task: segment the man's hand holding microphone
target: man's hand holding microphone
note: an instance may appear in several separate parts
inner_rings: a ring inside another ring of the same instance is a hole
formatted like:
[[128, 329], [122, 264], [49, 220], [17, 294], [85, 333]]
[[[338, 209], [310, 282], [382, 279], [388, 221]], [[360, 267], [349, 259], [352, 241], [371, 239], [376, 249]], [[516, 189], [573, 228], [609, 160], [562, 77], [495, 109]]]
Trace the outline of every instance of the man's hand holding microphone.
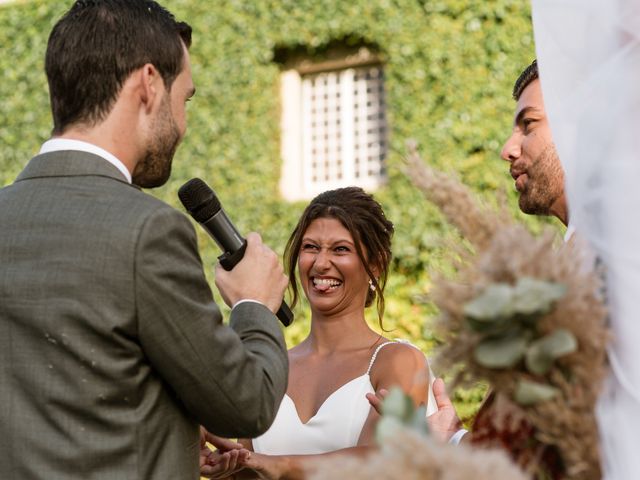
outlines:
[[259, 234], [252, 232], [247, 235], [246, 239], [247, 243], [244, 255], [240, 261], [229, 271], [225, 270], [220, 263], [216, 265], [215, 278], [215, 283], [227, 305], [232, 307], [242, 300], [252, 300], [262, 303], [276, 314], [281, 305], [284, 293], [288, 283], [288, 278], [285, 274], [276, 253], [263, 243]]

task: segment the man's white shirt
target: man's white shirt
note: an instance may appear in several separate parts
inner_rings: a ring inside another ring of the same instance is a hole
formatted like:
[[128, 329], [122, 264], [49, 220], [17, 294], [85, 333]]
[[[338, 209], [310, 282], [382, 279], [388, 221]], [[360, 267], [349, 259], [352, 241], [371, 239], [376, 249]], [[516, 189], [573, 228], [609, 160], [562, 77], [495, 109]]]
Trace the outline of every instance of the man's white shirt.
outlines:
[[120, 171], [128, 182], [128, 183], [132, 183], [132, 178], [131, 174], [124, 164], [115, 156], [109, 152], [93, 144], [83, 141], [70, 139], [54, 138], [45, 142], [40, 149], [39, 154], [43, 154], [60, 151], [79, 151], [93, 154], [99, 156], [113, 165]]

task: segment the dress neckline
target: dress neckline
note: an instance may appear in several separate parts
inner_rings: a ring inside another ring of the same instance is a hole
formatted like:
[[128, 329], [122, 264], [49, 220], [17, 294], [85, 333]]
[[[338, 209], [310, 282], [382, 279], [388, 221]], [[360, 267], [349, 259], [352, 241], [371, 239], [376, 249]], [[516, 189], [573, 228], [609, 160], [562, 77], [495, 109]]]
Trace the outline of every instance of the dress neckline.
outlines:
[[339, 387], [326, 397], [322, 403], [316, 411], [312, 416], [308, 418], [306, 422], [302, 420], [300, 416], [296, 405], [292, 398], [286, 393], [284, 397], [289, 400], [292, 404], [298, 420], [302, 426], [306, 426], [316, 418], [320, 414], [327, 402], [339, 392], [349, 385], [355, 382], [360, 379], [365, 378], [369, 379], [369, 373], [367, 372], [346, 382]]
[[289, 399], [293, 405], [297, 418], [302, 426], [307, 426], [312, 420], [316, 418], [327, 402], [331, 398], [338, 392], [357, 380], [365, 377], [370, 378], [370, 373], [374, 363], [380, 350], [386, 345], [399, 343], [395, 341], [386, 341], [377, 346], [373, 354], [372, 355], [368, 365], [367, 371], [363, 374], [350, 380], [339, 387], [326, 397], [320, 406], [316, 411], [306, 422], [302, 421], [295, 403], [291, 397], [285, 392], [285, 397]]

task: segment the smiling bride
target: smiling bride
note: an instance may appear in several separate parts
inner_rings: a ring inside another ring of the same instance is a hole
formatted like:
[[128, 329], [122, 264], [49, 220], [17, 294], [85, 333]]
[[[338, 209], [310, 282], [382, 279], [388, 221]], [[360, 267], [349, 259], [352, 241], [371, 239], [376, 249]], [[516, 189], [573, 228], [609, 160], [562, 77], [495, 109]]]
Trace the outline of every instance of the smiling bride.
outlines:
[[[242, 445], [251, 452], [226, 454], [224, 474], [214, 467], [218, 461], [213, 454], [201, 473], [212, 478], [252, 478], [281, 479], [304, 478], [304, 471], [311, 461], [327, 456], [367, 454], [373, 446], [375, 429], [379, 416], [370, 405], [365, 395], [396, 386], [406, 392], [417, 406], [426, 404], [429, 388], [429, 367], [423, 353], [409, 344], [391, 341], [370, 328], [365, 319], [365, 308], [375, 303], [381, 329], [384, 310], [384, 290], [391, 258], [391, 240], [394, 228], [375, 199], [356, 186], [325, 192], [313, 199], [303, 213], [287, 244], [285, 256], [295, 306], [299, 296], [296, 273], [311, 310], [311, 328], [308, 337], [289, 351], [290, 367], [288, 389], [272, 426], [265, 434], [252, 440], [241, 440]], [[207, 475], [215, 470], [218, 475]]]

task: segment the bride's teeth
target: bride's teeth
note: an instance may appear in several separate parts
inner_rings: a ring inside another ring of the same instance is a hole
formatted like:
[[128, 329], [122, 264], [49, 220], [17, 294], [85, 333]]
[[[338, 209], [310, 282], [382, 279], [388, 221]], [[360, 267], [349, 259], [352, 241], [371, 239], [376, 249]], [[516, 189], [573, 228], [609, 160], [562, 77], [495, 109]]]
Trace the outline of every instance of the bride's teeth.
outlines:
[[320, 285], [337, 286], [341, 284], [341, 282], [337, 280], [327, 279], [318, 279], [314, 278], [313, 281], [314, 285]]

